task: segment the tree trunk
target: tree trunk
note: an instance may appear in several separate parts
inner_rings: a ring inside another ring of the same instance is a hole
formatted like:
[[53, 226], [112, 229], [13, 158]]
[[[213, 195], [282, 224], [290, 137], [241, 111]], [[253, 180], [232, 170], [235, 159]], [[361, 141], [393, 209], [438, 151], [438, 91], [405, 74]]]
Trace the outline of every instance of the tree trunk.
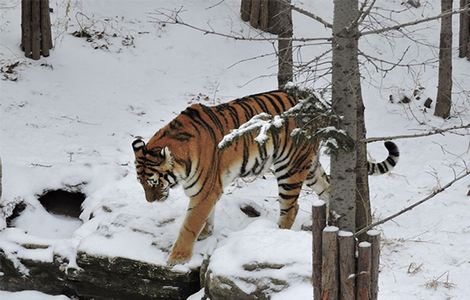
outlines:
[[[468, 47], [468, 45], [470, 41], [470, 13], [466, 12], [468, 13], [461, 13], [460, 16], [459, 40], [459, 57], [461, 58], [470, 56], [470, 50]], [[469, 0], [460, 0], [460, 9], [464, 9], [466, 5], [470, 4]]]
[[0, 158], [0, 201], [1, 203], [2, 189], [2, 163]]
[[[357, 34], [357, 25], [348, 28], [354, 21], [358, 14], [358, 0], [334, 0], [333, 36], [332, 47], [333, 51], [332, 80], [332, 102], [333, 110], [339, 115], [343, 117], [341, 124], [337, 126], [346, 131], [355, 143], [357, 140], [357, 106], [358, 102], [357, 97], [361, 97], [360, 81], [357, 55], [358, 51]], [[356, 148], [352, 151], [339, 150], [331, 156], [331, 172], [332, 190], [331, 209], [339, 215], [338, 226], [343, 230], [355, 232], [356, 228], [356, 172], [357, 162]]]
[[[439, 54], [439, 71], [438, 88], [436, 100], [436, 105], [434, 115], [444, 118], [448, 118], [450, 116], [452, 84], [452, 15], [450, 14], [441, 19], [440, 45]], [[441, 0], [441, 9], [442, 13], [452, 10], [452, 0]]]
[[279, 19], [281, 23], [278, 44], [278, 88], [281, 89], [290, 81], [292, 81], [293, 77], [293, 68], [292, 45], [292, 37], [293, 33], [292, 20], [292, 12], [290, 8], [290, 0], [285, 1], [287, 2], [282, 2], [279, 4], [280, 8], [279, 13], [280, 14]]
[[[364, 113], [365, 108], [363, 102], [360, 84], [359, 83], [358, 90], [359, 90], [357, 98], [357, 144], [356, 153], [357, 157], [356, 174], [356, 230], [359, 230], [371, 224], [372, 218], [369, 191], [368, 175], [367, 164], [367, 143], [363, 142], [366, 137], [366, 133]], [[358, 240], [362, 240], [364, 239], [361, 235]]]

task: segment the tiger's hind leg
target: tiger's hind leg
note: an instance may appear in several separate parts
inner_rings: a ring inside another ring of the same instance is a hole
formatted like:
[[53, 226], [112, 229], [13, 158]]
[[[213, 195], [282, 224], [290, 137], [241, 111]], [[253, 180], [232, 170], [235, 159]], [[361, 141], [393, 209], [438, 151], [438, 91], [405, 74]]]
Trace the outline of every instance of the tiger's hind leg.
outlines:
[[280, 228], [285, 229], [290, 229], [294, 222], [298, 211], [299, 206], [297, 202], [303, 183], [307, 176], [308, 172], [307, 168], [299, 172], [293, 171], [295, 170], [290, 170], [281, 174], [279, 174], [283, 172], [275, 172], [276, 177], [277, 177], [279, 193], [280, 209], [280, 216], [278, 224]]
[[330, 181], [329, 177], [324, 170], [317, 157], [312, 163], [307, 177], [306, 184], [308, 187], [312, 188], [319, 198], [324, 201], [328, 204], [330, 199]]

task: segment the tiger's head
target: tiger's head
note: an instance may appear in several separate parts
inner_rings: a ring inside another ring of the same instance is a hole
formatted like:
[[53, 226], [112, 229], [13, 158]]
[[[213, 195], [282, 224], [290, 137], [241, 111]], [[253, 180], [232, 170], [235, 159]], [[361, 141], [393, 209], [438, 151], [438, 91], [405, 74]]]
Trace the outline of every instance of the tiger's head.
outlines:
[[148, 202], [163, 201], [169, 196], [169, 189], [177, 184], [177, 178], [173, 172], [173, 160], [171, 152], [168, 147], [151, 149], [147, 149], [145, 142], [140, 139], [136, 139], [132, 144], [135, 156], [135, 162], [137, 177], [138, 181], [142, 184], [145, 194], [146, 199]]

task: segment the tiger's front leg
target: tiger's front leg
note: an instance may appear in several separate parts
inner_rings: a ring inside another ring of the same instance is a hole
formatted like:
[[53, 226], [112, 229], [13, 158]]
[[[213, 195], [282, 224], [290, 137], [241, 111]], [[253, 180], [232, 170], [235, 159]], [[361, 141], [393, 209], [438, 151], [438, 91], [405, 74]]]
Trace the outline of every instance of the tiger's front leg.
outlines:
[[215, 205], [207, 220], [204, 227], [198, 237], [197, 241], [203, 240], [212, 235], [213, 230], [214, 226], [214, 217], [215, 211], [214, 213], [215, 207]]
[[190, 260], [195, 242], [202, 230], [204, 225], [209, 221], [209, 217], [214, 207], [222, 192], [222, 188], [213, 187], [207, 192], [200, 192], [196, 196], [191, 198], [185, 219], [181, 228], [177, 239], [173, 246], [172, 250], [168, 259], [168, 263], [171, 265], [180, 264], [184, 263]]

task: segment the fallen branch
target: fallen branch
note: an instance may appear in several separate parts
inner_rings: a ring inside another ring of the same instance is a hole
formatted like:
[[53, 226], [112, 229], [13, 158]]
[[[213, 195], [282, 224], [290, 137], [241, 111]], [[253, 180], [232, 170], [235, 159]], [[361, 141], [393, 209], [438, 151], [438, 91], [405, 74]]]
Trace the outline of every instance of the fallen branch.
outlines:
[[460, 180], [469, 175], [470, 175], [470, 169], [467, 169], [463, 174], [455, 178], [451, 181], [442, 187], [434, 191], [429, 195], [423, 199], [390, 216], [385, 218], [370, 225], [356, 232], [355, 235], [356, 237], [361, 235], [362, 234], [375, 227], [393, 219], [409, 211], [418, 206], [431, 199], [435, 196], [444, 191], [456, 182]]
[[454, 130], [461, 129], [470, 128], [470, 123], [468, 124], [459, 126], [455, 126], [448, 128], [440, 129], [436, 129], [432, 131], [427, 132], [418, 134], [405, 135], [401, 135], [384, 137], [373, 137], [364, 139], [363, 141], [367, 143], [381, 141], [393, 140], [400, 139], [413, 138], [420, 137], [424, 137], [433, 135], [440, 134]]

